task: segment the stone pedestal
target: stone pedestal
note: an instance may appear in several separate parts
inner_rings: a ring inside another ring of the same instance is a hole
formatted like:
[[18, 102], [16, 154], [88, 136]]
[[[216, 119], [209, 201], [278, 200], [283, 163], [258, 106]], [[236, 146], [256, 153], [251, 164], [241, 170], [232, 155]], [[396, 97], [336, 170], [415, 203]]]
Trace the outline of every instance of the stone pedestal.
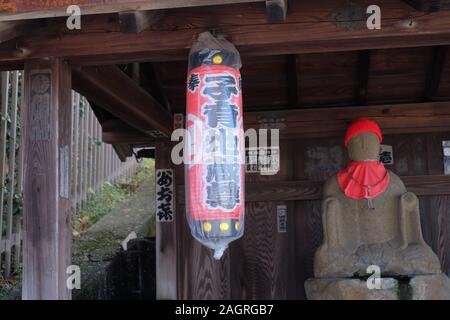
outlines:
[[313, 278], [309, 279], [304, 283], [308, 300], [450, 300], [450, 279], [444, 274], [436, 274], [434, 275], [417, 275], [400, 281], [394, 278], [381, 278], [381, 289], [368, 289], [366, 280], [346, 278], [337, 278], [333, 279], [319, 278]]
[[409, 285], [412, 289], [412, 293], [411, 298], [414, 300], [450, 300], [450, 279], [444, 274], [438, 274], [436, 275], [430, 275], [418, 276], [414, 277], [410, 280]]

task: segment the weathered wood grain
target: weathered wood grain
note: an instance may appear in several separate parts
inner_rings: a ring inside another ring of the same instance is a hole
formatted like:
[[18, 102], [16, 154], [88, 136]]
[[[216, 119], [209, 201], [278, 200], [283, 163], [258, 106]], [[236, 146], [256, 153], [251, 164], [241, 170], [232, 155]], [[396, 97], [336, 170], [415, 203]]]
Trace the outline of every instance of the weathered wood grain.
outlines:
[[138, 33], [149, 28], [155, 22], [162, 18], [163, 14], [161, 11], [156, 11], [128, 11], [118, 12], [119, 16], [120, 30], [125, 33]]
[[[383, 27], [379, 30], [368, 32], [365, 23], [359, 28], [351, 31], [342, 29], [337, 26], [337, 21], [329, 18], [330, 14], [336, 10], [336, 3], [332, 1], [325, 1], [319, 5], [315, 2], [300, 2], [296, 3], [285, 24], [270, 25], [266, 23], [264, 13], [257, 4], [250, 6], [240, 6], [200, 8], [189, 12], [175, 12], [165, 25], [164, 18], [159, 27], [134, 34], [126, 34], [112, 30], [111, 23], [117, 28], [117, 21], [112, 20], [102, 27], [107, 32], [98, 32], [98, 24], [95, 32], [89, 29], [88, 23], [80, 32], [68, 33], [63, 23], [47, 36], [27, 37], [17, 43], [6, 43], [0, 46], [0, 61], [22, 61], [27, 58], [36, 58], [50, 56], [61, 56], [71, 58], [75, 64], [100, 64], [139, 61], [154, 61], [185, 60], [187, 56], [187, 49], [192, 45], [192, 41], [200, 32], [213, 29], [218, 33], [225, 34], [238, 48], [242, 55], [266, 55], [359, 50], [379, 48], [410, 47], [450, 44], [449, 35], [450, 13], [445, 11], [431, 13], [427, 15], [414, 14], [414, 10], [402, 2], [385, 0], [378, 4], [383, 7]], [[221, 16], [234, 17], [234, 23], [227, 23]], [[236, 25], [236, 15], [240, 17], [240, 25]], [[93, 46], [92, 43], [102, 43], [102, 46]], [[365, 22], [365, 17], [361, 17], [360, 22]], [[415, 23], [410, 23], [412, 15]], [[362, 1], [359, 6], [364, 7]]]
[[[24, 130], [24, 202], [23, 206], [24, 218], [24, 239], [23, 276], [22, 295], [23, 299], [69, 299], [71, 294], [66, 285], [67, 276], [66, 271], [71, 259], [71, 204], [69, 198], [60, 195], [60, 176], [67, 175], [66, 180], [70, 179], [69, 170], [61, 173], [60, 168], [59, 147], [70, 149], [71, 141], [71, 73], [67, 63], [60, 59], [51, 59], [43, 61], [30, 61], [25, 65]], [[48, 116], [42, 117], [37, 115], [43, 110], [49, 110]]]
[[[291, 180], [285, 181], [246, 182], [246, 202], [271, 201], [294, 201], [317, 200], [322, 198], [322, 187], [325, 181]], [[422, 175], [420, 176], [406, 176], [400, 177], [403, 181], [408, 191], [412, 192], [419, 196], [438, 195], [450, 195], [450, 177], [441, 175], [432, 176], [428, 175]], [[177, 186], [178, 201], [184, 203], [184, 186]]]
[[266, 0], [266, 11], [267, 19], [269, 23], [281, 23], [285, 22], [288, 7], [288, 3], [287, 0]]
[[[234, 277], [240, 279], [240, 283], [232, 283], [232, 285], [241, 285], [241, 299], [284, 299], [289, 297], [289, 287], [295, 282], [289, 283], [292, 276], [289, 267], [290, 260], [286, 257], [289, 255], [289, 241], [288, 234], [294, 230], [289, 228], [288, 233], [277, 233], [276, 210], [276, 205], [281, 203], [269, 202], [257, 202], [247, 204], [246, 211], [245, 232], [243, 238], [239, 240], [241, 246], [239, 262], [236, 266], [234, 261], [231, 262], [231, 273], [238, 272]], [[242, 267], [238, 265], [242, 263]]]
[[429, 222], [431, 226], [431, 241], [430, 245], [435, 253], [436, 253], [441, 263], [442, 270], [446, 273], [449, 267], [448, 262], [448, 254], [449, 236], [448, 223], [450, 208], [450, 196], [433, 196], [429, 198], [429, 211], [427, 216], [430, 220]]
[[434, 11], [445, 10], [450, 8], [450, 2], [447, 0], [403, 0], [418, 10], [426, 12], [430, 12]]
[[[184, 216], [175, 209], [172, 222], [158, 222], [156, 226], [156, 291], [157, 299], [168, 300], [174, 300], [178, 299], [178, 288], [180, 284], [178, 282], [178, 274], [179, 252], [178, 248], [180, 237], [178, 234], [178, 224], [182, 223]], [[156, 148], [155, 170], [160, 169], [169, 169], [173, 167], [170, 159], [170, 144], [159, 144]], [[174, 204], [177, 200], [176, 193], [174, 196]], [[175, 182], [179, 178], [174, 175]]]
[[288, 139], [299, 139], [344, 136], [345, 130], [349, 123], [358, 118], [363, 117], [376, 121], [385, 134], [420, 133], [446, 131], [450, 129], [450, 104], [446, 102], [431, 102], [427, 103], [396, 104], [369, 106], [325, 108], [316, 108], [297, 110], [284, 110], [253, 112], [246, 112], [244, 128], [260, 128], [271, 122], [275, 123], [273, 128], [279, 128], [281, 138]]
[[[179, 299], [212, 299], [217, 300], [230, 299], [230, 283], [229, 248], [224, 254], [220, 261], [213, 259], [212, 250], [206, 247], [192, 237], [189, 227], [184, 216], [181, 227], [181, 241], [179, 242], [181, 255], [179, 269], [180, 294]], [[182, 214], [185, 214], [184, 209], [182, 205]]]
[[119, 118], [131, 126], [139, 130], [148, 135], [154, 130], [160, 131], [162, 135], [168, 136], [171, 134], [173, 122], [171, 115], [147, 92], [130, 78], [116, 66], [104, 66], [102, 67], [88, 67], [74, 70], [74, 88], [97, 105]]
[[0, 21], [5, 20], [14, 20], [27, 19], [46, 18], [63, 16], [67, 15], [66, 10], [67, 6], [75, 4], [81, 7], [84, 15], [117, 12], [128, 10], [154, 10], [172, 8], [182, 8], [200, 6], [221, 5], [248, 2], [263, 2], [264, 0], [168, 0], [154, 0], [150, 1], [146, 0], [76, 0], [38, 1], [40, 2], [25, 0], [4, 0], [0, 5]]

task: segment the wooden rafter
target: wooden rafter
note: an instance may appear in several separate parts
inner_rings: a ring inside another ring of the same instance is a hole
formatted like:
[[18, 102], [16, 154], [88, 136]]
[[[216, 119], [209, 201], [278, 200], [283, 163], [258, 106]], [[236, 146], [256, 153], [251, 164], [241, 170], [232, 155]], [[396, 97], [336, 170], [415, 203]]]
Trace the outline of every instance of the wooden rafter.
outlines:
[[118, 13], [119, 16], [120, 30], [125, 33], [138, 33], [149, 28], [153, 24], [155, 23], [163, 17], [163, 12], [154, 10], [150, 11], [127, 11]]
[[[321, 200], [323, 196], [322, 192], [324, 181], [301, 180], [293, 181], [269, 181], [247, 182], [245, 188], [245, 202], [270, 201], [294, 201], [317, 200]], [[448, 191], [450, 187], [450, 177], [442, 175], [424, 175], [420, 176], [402, 176], [401, 178], [404, 183], [407, 190], [419, 196], [425, 196], [448, 195]], [[184, 190], [184, 186], [177, 186], [177, 200], [181, 204], [185, 204]]]
[[286, 73], [288, 85], [288, 98], [289, 106], [291, 107], [298, 106], [299, 102], [299, 95], [297, 67], [297, 56], [295, 55], [288, 55], [287, 57], [286, 68]]
[[255, 112], [247, 112], [244, 116], [244, 129], [253, 128], [280, 128], [280, 137], [290, 139], [303, 138], [331, 137], [344, 133], [346, 127], [354, 120], [361, 117], [365, 117], [376, 121], [384, 133], [388, 134], [437, 132], [450, 130], [450, 102], [431, 102], [427, 103], [415, 103], [391, 105], [364, 106], [352, 107], [317, 108], [277, 111]]
[[159, 100], [169, 112], [173, 112], [172, 111], [171, 105], [164, 88], [162, 84], [160, 70], [158, 63], [151, 63], [145, 64], [143, 70], [147, 78], [145, 79], [150, 88], [151, 93], [155, 96], [159, 97]]
[[0, 44], [7, 41], [30, 33], [34, 31], [38, 28], [45, 26], [48, 22], [41, 20], [37, 20], [33, 21], [16, 21], [0, 22]]
[[231, 4], [257, 2], [263, 2], [264, 0], [168, 0], [156, 0], [152, 1], [144, 0], [54, 0], [40, 1], [18, 0], [3, 0], [0, 4], [0, 21], [16, 20], [59, 17], [67, 16], [66, 9], [69, 5], [79, 5], [83, 15], [114, 13], [125, 11], [156, 10], [174, 8], [179, 8]]
[[286, 18], [288, 4], [288, 0], [266, 0], [266, 11], [267, 19], [269, 23], [281, 23], [285, 22]]
[[132, 156], [133, 155], [133, 151], [131, 146], [129, 144], [123, 143], [114, 143], [116, 144], [112, 144], [112, 146], [117, 155], [122, 162], [126, 161], [127, 158]]
[[172, 116], [147, 92], [143, 89], [117, 67], [113, 66], [105, 66], [101, 67], [86, 67], [75, 70], [73, 80], [74, 89], [99, 106], [136, 129], [148, 135], [159, 135], [159, 133], [166, 136], [170, 136], [172, 129]]
[[427, 101], [432, 100], [436, 94], [439, 87], [440, 81], [442, 74], [443, 67], [446, 59], [448, 48], [447, 46], [438, 46], [434, 48], [431, 63], [426, 77], [424, 95], [424, 100]]
[[[280, 128], [280, 137], [284, 139], [305, 138], [334, 137], [339, 134], [343, 135], [348, 124], [357, 118], [364, 117], [375, 120], [386, 134], [421, 133], [446, 131], [450, 130], [450, 102], [431, 102], [427, 103], [414, 103], [390, 105], [359, 106], [347, 107], [321, 108], [317, 107], [304, 109], [250, 112], [244, 113], [244, 129], [275, 128]], [[116, 119], [104, 124], [104, 139], [112, 143], [126, 143], [130, 144], [145, 143], [153, 144], [159, 139], [152, 139], [139, 131], [131, 129]]]
[[358, 60], [356, 68], [357, 68], [356, 73], [356, 80], [355, 99], [356, 105], [365, 105], [367, 101], [367, 93], [369, 77], [370, 59], [370, 50], [366, 50], [358, 52]]
[[450, 3], [446, 0], [404, 0], [405, 2], [409, 4], [416, 9], [420, 11], [429, 12], [442, 10], [446, 10], [450, 9]]
[[[208, 12], [199, 7], [185, 15], [179, 12], [168, 15], [159, 23], [150, 29], [137, 33], [125, 34], [117, 30], [117, 22], [106, 17], [100, 17], [93, 21], [88, 16], [84, 18], [82, 31], [78, 32], [69, 32], [63, 23], [60, 29], [49, 35], [25, 37], [21, 42], [5, 43], [0, 46], [0, 62], [22, 61], [26, 59], [53, 56], [68, 57], [72, 64], [83, 65], [94, 65], [124, 63], [136, 61], [166, 61], [187, 59], [188, 50], [199, 32], [214, 29], [219, 33], [225, 34], [238, 48], [242, 55], [266, 55], [358, 50], [425, 46], [450, 44], [450, 11], [435, 12], [425, 15], [416, 12], [403, 2], [391, 2], [384, 0], [380, 4], [383, 8], [383, 27], [379, 30], [368, 31], [364, 24], [360, 29], [348, 31], [338, 27], [335, 21], [328, 17], [335, 7], [331, 1], [325, 1], [325, 5], [318, 7], [307, 1], [298, 3], [295, 11], [291, 12], [289, 24], [268, 25], [264, 14], [254, 5], [236, 8], [231, 6], [218, 9], [208, 6]], [[239, 13], [242, 18], [237, 21], [233, 18]], [[195, 19], [196, 23], [193, 28], [191, 21]], [[17, 46], [21, 51], [17, 53]]]
[[117, 143], [139, 144], [148, 143], [154, 143], [157, 139], [150, 137], [146, 135], [140, 131], [135, 129], [119, 119], [114, 119], [112, 120], [108, 120], [101, 123], [102, 127], [102, 140], [106, 143], [116, 144]]
[[[93, 102], [89, 100], [89, 104], [93, 111], [95, 116], [99, 122], [102, 129], [102, 141], [105, 143], [110, 143], [117, 155], [121, 161], [126, 161], [126, 158], [132, 156], [132, 146], [128, 143], [121, 140], [114, 139], [110, 139], [110, 135], [114, 136], [117, 131], [123, 133], [128, 134], [128, 138], [130, 132], [138, 133], [136, 135], [148, 143], [149, 137], [145, 134], [128, 125], [122, 121], [118, 119], [114, 118], [114, 116], [104, 109], [98, 106]], [[138, 140], [134, 135], [132, 140]]]

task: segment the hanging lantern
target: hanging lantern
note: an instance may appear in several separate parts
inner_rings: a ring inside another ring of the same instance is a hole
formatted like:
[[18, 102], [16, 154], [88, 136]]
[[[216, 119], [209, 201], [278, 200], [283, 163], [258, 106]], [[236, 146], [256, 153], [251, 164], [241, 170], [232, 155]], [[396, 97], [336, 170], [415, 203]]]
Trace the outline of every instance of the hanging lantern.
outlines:
[[187, 80], [187, 129], [189, 133], [186, 149], [188, 156], [185, 165], [185, 179], [187, 206], [187, 218], [193, 236], [200, 242], [214, 250], [214, 258], [219, 259], [230, 242], [242, 236], [244, 228], [244, 147], [242, 100], [240, 69], [241, 63], [239, 54], [235, 47], [223, 38], [215, 38], [208, 31], [199, 35], [189, 54], [189, 70]]

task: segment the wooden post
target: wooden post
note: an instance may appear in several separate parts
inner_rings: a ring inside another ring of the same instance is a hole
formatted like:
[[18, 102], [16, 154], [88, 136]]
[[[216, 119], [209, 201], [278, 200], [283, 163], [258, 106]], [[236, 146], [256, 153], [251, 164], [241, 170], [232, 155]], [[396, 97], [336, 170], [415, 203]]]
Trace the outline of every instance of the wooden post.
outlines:
[[24, 76], [24, 200], [23, 208], [24, 214], [24, 245], [22, 291], [22, 299], [71, 299], [71, 294], [66, 285], [66, 270], [71, 260], [71, 227], [70, 182], [71, 104], [71, 71], [68, 65], [60, 58], [52, 58], [47, 60], [30, 60], [25, 63]]
[[[8, 92], [9, 76], [9, 72], [2, 72], [1, 77], [1, 117], [0, 124], [1, 122], [0, 139], [0, 186], [2, 191], [3, 189], [5, 180], [6, 162], [6, 148], [8, 116], [8, 108], [9, 98]], [[3, 225], [4, 194], [4, 193], [0, 191], [0, 245], [2, 241]], [[0, 253], [0, 265], [1, 267], [2, 256]]]
[[[166, 300], [174, 300], [178, 299], [177, 260], [177, 221], [184, 218], [184, 212], [176, 212], [176, 196], [174, 195], [173, 203], [174, 207], [173, 221], [167, 222], [156, 222], [156, 259], [157, 299]], [[171, 150], [172, 144], [168, 141], [164, 143], [159, 143], [156, 147], [156, 155], [155, 170], [162, 169], [174, 169], [174, 165], [171, 160]], [[176, 170], [174, 170], [174, 189], [176, 189], [176, 178], [175, 174]]]
[[[101, 168], [103, 164], [102, 165], [101, 159], [102, 149], [102, 145], [100, 144], [101, 145], [96, 145], [96, 180], [95, 184], [96, 186], [96, 190], [99, 190], [101, 186]], [[97, 141], [101, 141], [101, 129], [100, 125], [98, 121], [96, 121], [96, 137]]]
[[74, 133], [73, 160], [74, 161], [73, 166], [73, 174], [72, 178], [73, 184], [73, 207], [76, 211], [79, 201], [80, 193], [80, 188], [79, 169], [78, 171], [79, 163], [79, 143], [80, 129], [79, 131], [80, 123], [80, 111], [79, 107], [80, 101], [80, 97], [78, 93], [74, 93], [74, 113], [73, 118], [74, 127], [73, 129]]
[[82, 99], [83, 103], [83, 152], [82, 159], [83, 163], [82, 186], [82, 192], [81, 197], [82, 195], [81, 203], [82, 203], [81, 207], [83, 208], [86, 206], [88, 190], [89, 185], [88, 184], [88, 176], [89, 172], [88, 170], [89, 162], [88, 164], [89, 150], [88, 148], [89, 144], [89, 125], [88, 127], [89, 121], [89, 106], [85, 98]]

